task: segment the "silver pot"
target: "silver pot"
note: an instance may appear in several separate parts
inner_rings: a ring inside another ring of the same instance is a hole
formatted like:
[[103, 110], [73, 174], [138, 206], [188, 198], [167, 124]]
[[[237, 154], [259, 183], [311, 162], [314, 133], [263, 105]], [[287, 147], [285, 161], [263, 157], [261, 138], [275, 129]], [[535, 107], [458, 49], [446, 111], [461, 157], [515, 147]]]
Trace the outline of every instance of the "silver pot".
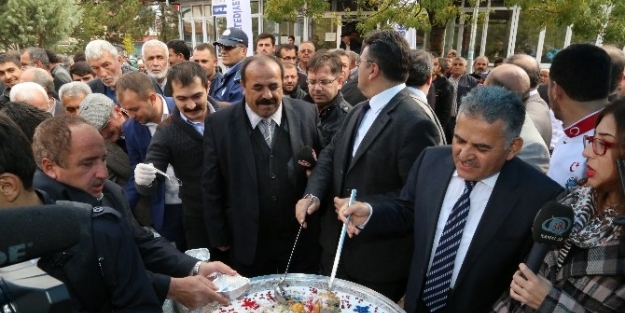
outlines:
[[[167, 300], [163, 307], [163, 312], [168, 313], [209, 313], [232, 312], [250, 312], [249, 303], [256, 303], [261, 306], [268, 304], [274, 303], [272, 295], [275, 285], [283, 275], [276, 274], [251, 278], [250, 283], [250, 289], [228, 307], [224, 307], [216, 303], [213, 303], [203, 308], [191, 311], [177, 303]], [[369, 310], [364, 309], [360, 311], [369, 312], [404, 313], [405, 311], [392, 301], [379, 293], [361, 285], [340, 279], [336, 279], [333, 284], [333, 290], [341, 299], [342, 312], [348, 313], [358, 312], [357, 307], [369, 307]], [[320, 293], [328, 289], [328, 283], [329, 277], [325, 276], [304, 274], [288, 274], [285, 280], [287, 293], [291, 292], [297, 294], [307, 293], [311, 295], [316, 292]], [[242, 308], [244, 301], [248, 306], [248, 308]]]

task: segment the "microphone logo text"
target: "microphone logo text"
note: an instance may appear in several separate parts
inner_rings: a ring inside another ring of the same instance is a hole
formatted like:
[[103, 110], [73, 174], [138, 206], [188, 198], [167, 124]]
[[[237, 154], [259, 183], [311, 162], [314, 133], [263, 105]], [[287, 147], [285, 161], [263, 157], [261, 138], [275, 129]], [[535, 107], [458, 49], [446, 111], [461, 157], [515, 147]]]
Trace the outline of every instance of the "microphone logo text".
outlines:
[[564, 217], [551, 217], [543, 222], [541, 226], [543, 230], [552, 234], [556, 236], [560, 236], [568, 231], [572, 226], [572, 222], [570, 218]]
[[12, 264], [18, 263], [26, 260], [26, 249], [32, 247], [34, 243], [30, 242], [26, 244], [22, 243], [7, 247], [6, 251], [0, 251], [0, 266], [4, 265], [5, 263]]

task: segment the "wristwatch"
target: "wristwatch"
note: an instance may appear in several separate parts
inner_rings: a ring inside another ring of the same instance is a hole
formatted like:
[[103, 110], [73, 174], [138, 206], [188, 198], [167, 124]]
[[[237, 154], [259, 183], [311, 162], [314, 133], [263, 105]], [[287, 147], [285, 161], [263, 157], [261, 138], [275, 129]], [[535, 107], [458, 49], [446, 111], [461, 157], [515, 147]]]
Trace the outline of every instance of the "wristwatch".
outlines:
[[192, 270], [192, 276], [195, 276], [199, 274], [199, 270], [201, 265], [203, 262], [204, 261], [198, 261], [194, 266]]

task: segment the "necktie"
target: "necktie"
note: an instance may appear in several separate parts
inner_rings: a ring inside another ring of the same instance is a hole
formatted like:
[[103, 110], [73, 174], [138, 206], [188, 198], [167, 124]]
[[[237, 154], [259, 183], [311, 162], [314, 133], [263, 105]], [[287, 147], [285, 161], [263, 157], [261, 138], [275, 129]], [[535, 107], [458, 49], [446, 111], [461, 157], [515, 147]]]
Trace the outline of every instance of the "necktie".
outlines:
[[258, 125], [268, 146], [271, 147], [272, 140], [273, 134], [273, 120], [269, 118], [267, 119], [263, 119]]
[[430, 270], [427, 276], [423, 292], [422, 300], [429, 309], [431, 313], [437, 312], [445, 307], [446, 303], [456, 256], [468, 215], [470, 207], [470, 193], [477, 182], [465, 181], [466, 186], [461, 196], [454, 205], [445, 225], [437, 246]]

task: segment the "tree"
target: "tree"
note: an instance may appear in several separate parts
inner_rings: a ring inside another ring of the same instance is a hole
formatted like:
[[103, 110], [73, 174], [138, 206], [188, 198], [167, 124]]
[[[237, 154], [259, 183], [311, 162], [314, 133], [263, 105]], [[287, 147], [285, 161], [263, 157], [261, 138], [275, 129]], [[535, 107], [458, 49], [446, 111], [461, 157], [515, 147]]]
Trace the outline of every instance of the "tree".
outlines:
[[603, 31], [604, 42], [613, 43], [625, 43], [625, 20], [622, 18], [625, 14], [625, 1], [620, 0], [508, 0], [505, 3], [510, 6], [519, 5], [530, 21], [534, 21], [537, 29], [541, 29], [545, 27], [559, 27], [572, 25], [574, 33], [578, 36], [585, 38], [596, 38], [599, 33]]
[[78, 21], [79, 9], [72, 1], [58, 0], [9, 0], [0, 6], [0, 19], [2, 22], [2, 27], [0, 27], [0, 48], [5, 50], [12, 49], [19, 49], [31, 46], [36, 46], [46, 48], [50, 48], [60, 41], [67, 38]]
[[147, 34], [150, 28], [154, 23], [154, 13], [151, 2], [147, 3], [136, 0], [75, 0], [80, 6], [83, 12], [78, 26], [73, 33], [73, 37], [79, 41], [78, 48], [82, 49], [90, 41], [94, 39], [103, 39], [113, 43], [122, 44], [124, 37], [128, 35], [133, 39], [140, 39]]
[[179, 34], [178, 26], [179, 16], [179, 12], [171, 5], [167, 5], [164, 3], [159, 3], [158, 8], [156, 26], [157, 27], [158, 39], [162, 41], [162, 42], [166, 42], [172, 39], [178, 39], [180, 35]]
[[[380, 27], [385, 28], [390, 27], [394, 24], [399, 24], [406, 27], [419, 29], [430, 34], [430, 50], [441, 55], [443, 51], [443, 43], [446, 24], [451, 21], [462, 18], [469, 24], [473, 17], [462, 12], [461, 0], [334, 0], [333, 4], [338, 10], [351, 11], [360, 18], [359, 29], [363, 32]], [[573, 25], [573, 32], [583, 38], [596, 38], [597, 34], [605, 27], [604, 34], [604, 42], [625, 42], [625, 19], [621, 19], [625, 14], [625, 1], [619, 0], [492, 0], [493, 4], [502, 2], [508, 7], [519, 5], [522, 9], [524, 15], [535, 23], [537, 32], [544, 27]], [[288, 21], [293, 21], [298, 14], [315, 18], [320, 16], [331, 7], [328, 0], [268, 0], [265, 9], [266, 17], [277, 22]], [[477, 1], [483, 4], [486, 0], [465, 0], [465, 6], [473, 7]], [[475, 17], [479, 21], [488, 13], [486, 12]], [[611, 8], [610, 14], [606, 14], [607, 8]]]

